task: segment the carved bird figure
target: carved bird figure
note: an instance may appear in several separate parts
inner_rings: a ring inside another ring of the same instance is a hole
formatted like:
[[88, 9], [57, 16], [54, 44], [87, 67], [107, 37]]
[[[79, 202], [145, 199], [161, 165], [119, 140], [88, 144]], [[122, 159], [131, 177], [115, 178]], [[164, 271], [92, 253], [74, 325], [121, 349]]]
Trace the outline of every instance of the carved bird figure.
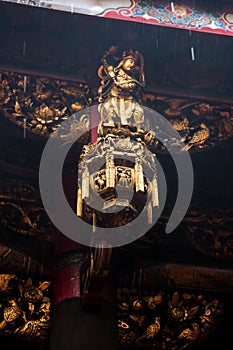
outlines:
[[11, 288], [10, 285], [11, 281], [13, 281], [16, 277], [16, 275], [6, 274], [0, 274], [0, 292], [4, 292], [8, 291], [8, 287], [9, 289]]
[[172, 124], [175, 130], [180, 131], [187, 131], [189, 126], [189, 121], [187, 117], [184, 117], [183, 120], [174, 119], [174, 120], [171, 119], [170, 121]]
[[186, 151], [190, 149], [192, 147], [196, 145], [200, 145], [199, 146], [204, 144], [206, 140], [210, 137], [210, 131], [208, 127], [207, 127], [205, 123], [201, 123], [200, 125], [201, 129], [196, 131], [193, 136], [191, 140], [183, 147], [183, 150]]
[[182, 331], [178, 337], [178, 339], [185, 339], [191, 341], [192, 341], [198, 338], [200, 334], [200, 328], [198, 324], [196, 323], [192, 323], [192, 328], [187, 328]]
[[5, 322], [9, 322], [9, 323], [13, 321], [19, 317], [22, 314], [22, 310], [19, 306], [14, 299], [8, 301], [8, 306], [4, 309], [3, 314]]
[[142, 336], [137, 339], [137, 342], [143, 340], [144, 338], [148, 339], [150, 338], [154, 338], [156, 334], [160, 331], [161, 326], [160, 325], [160, 318], [158, 317], [156, 317], [153, 323], [147, 327], [146, 331], [145, 332]]

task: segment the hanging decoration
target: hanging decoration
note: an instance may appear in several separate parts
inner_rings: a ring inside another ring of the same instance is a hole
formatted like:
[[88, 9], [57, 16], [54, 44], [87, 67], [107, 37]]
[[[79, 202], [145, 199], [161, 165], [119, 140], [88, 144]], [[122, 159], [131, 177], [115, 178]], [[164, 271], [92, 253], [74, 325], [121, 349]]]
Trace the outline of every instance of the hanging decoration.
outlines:
[[80, 157], [78, 167], [79, 171], [77, 197], [77, 215], [92, 223], [95, 232], [99, 224], [109, 227], [114, 227], [110, 213], [117, 213], [117, 227], [130, 222], [134, 216], [139, 214], [145, 204], [147, 208], [148, 223], [152, 223], [153, 209], [159, 206], [159, 192], [157, 180], [156, 154], [149, 151], [144, 138], [150, 132], [145, 128], [144, 113], [141, 100], [142, 89], [145, 85], [144, 64], [143, 56], [137, 51], [130, 49], [122, 51], [116, 46], [112, 46], [103, 56], [98, 72], [101, 82], [98, 93], [100, 121], [98, 127], [98, 137], [95, 143], [85, 145]]

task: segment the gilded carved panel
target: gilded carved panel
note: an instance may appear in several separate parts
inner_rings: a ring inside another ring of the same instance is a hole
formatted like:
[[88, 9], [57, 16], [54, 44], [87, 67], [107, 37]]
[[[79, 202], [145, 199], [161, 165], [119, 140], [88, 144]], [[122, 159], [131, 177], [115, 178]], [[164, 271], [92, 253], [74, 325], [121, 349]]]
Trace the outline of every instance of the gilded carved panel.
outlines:
[[49, 290], [50, 282], [45, 281], [34, 284], [30, 277], [26, 280], [19, 279], [16, 275], [0, 274], [0, 331], [0, 335], [15, 337], [19, 339], [30, 340], [44, 340], [47, 336], [50, 325], [50, 295]]

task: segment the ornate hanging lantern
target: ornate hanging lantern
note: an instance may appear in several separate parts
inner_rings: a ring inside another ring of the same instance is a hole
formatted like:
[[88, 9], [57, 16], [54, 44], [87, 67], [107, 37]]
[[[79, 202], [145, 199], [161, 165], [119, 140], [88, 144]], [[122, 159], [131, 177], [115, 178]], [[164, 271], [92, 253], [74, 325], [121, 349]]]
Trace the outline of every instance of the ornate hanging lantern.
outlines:
[[96, 143], [85, 145], [78, 164], [79, 171], [77, 215], [82, 217], [92, 225], [94, 233], [99, 225], [106, 227], [120, 226], [130, 222], [133, 217], [137, 216], [146, 204], [148, 224], [151, 224], [153, 219], [153, 208], [159, 207], [159, 197], [157, 177], [156, 155], [148, 150], [146, 143], [147, 137], [150, 131], [146, 126], [143, 107], [141, 101], [141, 89], [145, 86], [144, 63], [142, 55], [138, 52], [130, 49], [122, 52], [120, 60], [118, 56], [119, 48], [113, 45], [104, 55], [98, 73], [101, 80], [101, 86], [98, 92], [98, 110], [100, 114], [100, 122], [98, 126], [98, 137]]

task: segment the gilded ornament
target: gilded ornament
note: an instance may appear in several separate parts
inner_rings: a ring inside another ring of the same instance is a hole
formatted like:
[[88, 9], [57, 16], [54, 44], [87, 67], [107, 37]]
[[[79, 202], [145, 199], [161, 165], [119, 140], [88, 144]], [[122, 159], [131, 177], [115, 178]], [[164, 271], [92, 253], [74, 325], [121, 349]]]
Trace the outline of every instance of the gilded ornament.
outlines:
[[[32, 279], [28, 278], [26, 282], [12, 275], [6, 275], [4, 279], [0, 274], [4, 287], [4, 294], [1, 295], [1, 302], [0, 307], [3, 319], [0, 320], [0, 335], [10, 335], [21, 339], [36, 340], [42, 340], [47, 336], [50, 325], [50, 298], [43, 294], [47, 292], [50, 282], [46, 281], [40, 282], [37, 288], [32, 283]], [[14, 291], [14, 298], [10, 297], [12, 291], [6, 281], [14, 282], [14, 287], [18, 286]]]
[[187, 328], [185, 329], [179, 334], [178, 339], [184, 339], [193, 341], [197, 339], [199, 337], [200, 333], [200, 326], [196, 323], [192, 323], [190, 328]]
[[191, 139], [183, 148], [184, 151], [187, 151], [192, 147], [196, 146], [200, 148], [203, 147], [204, 143], [209, 139], [210, 135], [210, 130], [206, 125], [205, 123], [201, 123], [200, 126], [201, 129], [197, 130], [193, 135]]
[[25, 286], [22, 292], [22, 297], [29, 302], [36, 302], [41, 301], [43, 297], [43, 293], [42, 292], [38, 287], [32, 286]]
[[118, 306], [122, 311], [127, 310], [129, 310], [129, 304], [127, 303], [121, 302], [123, 303], [119, 303]]
[[128, 329], [129, 327], [129, 325], [127, 323], [120, 320], [118, 320], [118, 326], [119, 328]]
[[128, 316], [131, 318], [131, 319], [139, 324], [139, 326], [140, 328], [145, 321], [146, 319], [146, 316], [145, 315], [135, 314], [133, 315]]
[[[135, 293], [131, 293], [127, 288], [123, 294], [123, 287], [117, 290], [119, 304], [124, 297], [124, 302], [130, 305], [129, 310], [122, 310], [118, 309], [119, 321], [127, 324], [127, 328], [119, 328], [119, 336], [121, 344], [128, 344], [135, 347], [135, 343], [140, 346], [145, 345], [144, 347], [168, 350], [188, 349], [195, 342], [199, 341], [214, 329], [221, 318], [223, 314], [223, 305], [219, 300], [214, 297], [176, 290], [171, 293], [160, 291], [155, 293], [151, 292], [144, 292], [135, 290]], [[139, 301], [143, 304], [141, 309], [133, 312], [132, 307], [134, 301]], [[153, 308], [150, 306], [153, 301]]]
[[22, 310], [19, 306], [14, 299], [8, 301], [8, 306], [3, 311], [4, 320], [9, 323], [14, 321], [22, 314]]
[[148, 308], [154, 310], [152, 309], [156, 309], [156, 305], [154, 297], [146, 297], [145, 300], [147, 302], [148, 306]]
[[160, 318], [158, 317], [156, 317], [151, 325], [148, 326], [145, 332], [142, 336], [137, 339], [137, 343], [138, 342], [144, 339], [144, 338], [149, 339], [149, 338], [153, 338], [157, 335], [160, 330], [161, 326], [160, 325]]
[[169, 310], [170, 316], [175, 320], [179, 321], [183, 321], [187, 318], [188, 314], [184, 307], [180, 306], [171, 306]]
[[143, 306], [142, 305], [141, 301], [137, 300], [134, 300], [132, 303], [132, 310], [137, 311], [141, 310]]
[[14, 282], [14, 281], [16, 277], [15, 275], [7, 274], [0, 274], [0, 293], [7, 292], [9, 291], [10, 292], [12, 288], [11, 284], [13, 284], [10, 282]]

